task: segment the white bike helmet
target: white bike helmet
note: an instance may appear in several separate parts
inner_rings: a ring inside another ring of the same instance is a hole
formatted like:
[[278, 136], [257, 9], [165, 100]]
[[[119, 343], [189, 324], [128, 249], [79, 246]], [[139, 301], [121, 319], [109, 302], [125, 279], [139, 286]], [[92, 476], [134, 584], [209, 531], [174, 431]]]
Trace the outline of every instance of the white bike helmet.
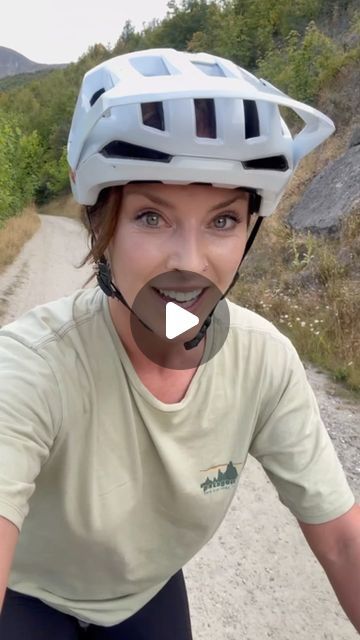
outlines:
[[[207, 183], [221, 187], [245, 187], [259, 194], [259, 216], [268, 216], [273, 212], [299, 161], [330, 135], [335, 130], [332, 121], [318, 110], [290, 98], [267, 82], [254, 76], [226, 59], [203, 53], [185, 53], [170, 49], [151, 49], [114, 57], [85, 73], [77, 102], [68, 141], [68, 157], [73, 195], [80, 204], [91, 205], [96, 203], [99, 193], [103, 188], [135, 181], [159, 181], [172, 184]], [[279, 111], [279, 106], [291, 107], [305, 123], [304, 128], [293, 138]]]

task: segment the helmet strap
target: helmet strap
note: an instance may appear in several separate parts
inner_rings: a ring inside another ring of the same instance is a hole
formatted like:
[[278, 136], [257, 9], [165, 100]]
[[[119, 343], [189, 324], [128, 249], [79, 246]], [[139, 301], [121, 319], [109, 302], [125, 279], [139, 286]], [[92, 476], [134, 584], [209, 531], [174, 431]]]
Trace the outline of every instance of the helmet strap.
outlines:
[[241, 261], [239, 267], [239, 269], [243, 261], [250, 249], [260, 228], [261, 225], [264, 218], [261, 216], [259, 216], [256, 221], [247, 240], [244, 253]]
[[124, 304], [124, 305], [141, 323], [147, 330], [154, 331], [147, 325], [142, 321], [140, 317], [135, 314], [120, 291], [112, 280], [111, 272], [110, 267], [105, 257], [106, 256], [102, 256], [97, 264], [98, 269], [97, 274], [97, 280], [99, 285], [102, 290], [108, 297], [112, 297], [117, 299]]

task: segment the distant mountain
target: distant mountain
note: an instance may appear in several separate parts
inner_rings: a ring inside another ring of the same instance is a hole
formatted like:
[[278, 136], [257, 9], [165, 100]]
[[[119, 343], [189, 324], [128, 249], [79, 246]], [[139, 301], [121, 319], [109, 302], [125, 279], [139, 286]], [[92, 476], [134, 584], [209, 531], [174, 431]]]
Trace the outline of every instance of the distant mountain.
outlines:
[[50, 65], [33, 62], [23, 55], [13, 50], [6, 47], [0, 46], [0, 78], [22, 74], [32, 73], [40, 70], [64, 67], [66, 64], [58, 64]]

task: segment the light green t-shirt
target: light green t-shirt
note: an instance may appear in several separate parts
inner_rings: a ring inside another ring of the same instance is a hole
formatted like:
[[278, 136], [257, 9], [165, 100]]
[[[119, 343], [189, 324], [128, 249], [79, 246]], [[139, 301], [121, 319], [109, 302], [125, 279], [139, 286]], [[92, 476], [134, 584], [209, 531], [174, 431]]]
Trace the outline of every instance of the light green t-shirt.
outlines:
[[[308, 523], [320, 523], [337, 517], [351, 508], [355, 501], [327, 433], [299, 358], [290, 342], [263, 318], [228, 301], [231, 323], [228, 338], [217, 355], [199, 367], [182, 401], [169, 405], [155, 398], [139, 379], [113, 326], [106, 297], [98, 287], [78, 291], [70, 296], [36, 308], [0, 330], [0, 512], [21, 530], [9, 581], [9, 588], [31, 595], [82, 620], [104, 626], [115, 625], [136, 612], [159, 591], [168, 579], [198, 552], [218, 528], [231, 504], [248, 452], [258, 459], [278, 491], [279, 497], [298, 519]], [[206, 354], [210, 353], [217, 340], [221, 317], [216, 311], [206, 341]]]

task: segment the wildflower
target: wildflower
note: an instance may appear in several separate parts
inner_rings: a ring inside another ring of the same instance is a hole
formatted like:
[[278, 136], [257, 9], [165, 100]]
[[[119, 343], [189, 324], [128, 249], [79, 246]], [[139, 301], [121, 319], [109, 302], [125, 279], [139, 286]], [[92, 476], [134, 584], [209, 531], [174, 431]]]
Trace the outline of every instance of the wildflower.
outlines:
[[302, 327], [306, 326], [306, 322], [304, 321], [302, 321], [301, 324]]
[[320, 331], [316, 331], [315, 334], [315, 335], [319, 335], [320, 333]]

